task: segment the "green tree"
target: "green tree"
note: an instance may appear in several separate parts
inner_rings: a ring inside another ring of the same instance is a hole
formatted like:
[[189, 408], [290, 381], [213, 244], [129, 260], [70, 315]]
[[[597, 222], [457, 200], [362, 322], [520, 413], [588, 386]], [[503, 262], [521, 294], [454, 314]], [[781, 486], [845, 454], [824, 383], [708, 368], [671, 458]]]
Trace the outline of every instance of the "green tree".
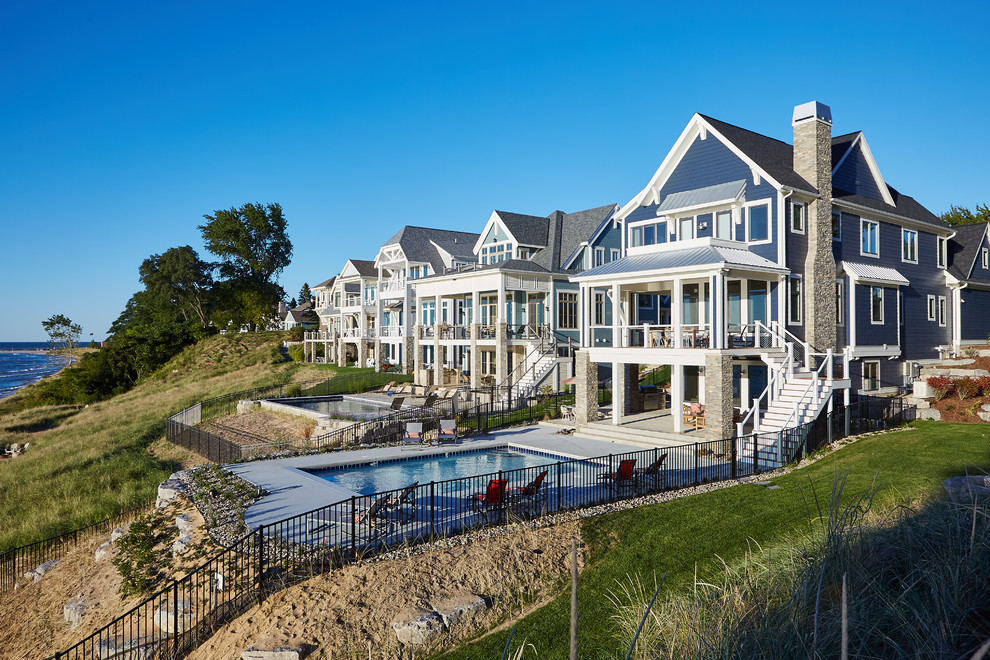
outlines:
[[78, 344], [82, 329], [80, 325], [72, 322], [66, 315], [57, 314], [42, 322], [43, 327], [49, 338], [49, 343], [53, 351], [71, 356], [74, 347]]
[[207, 249], [219, 258], [218, 271], [223, 280], [215, 290], [219, 304], [213, 318], [222, 326], [252, 325], [263, 326], [274, 318], [278, 302], [284, 298], [284, 292], [277, 282], [277, 278], [290, 262], [292, 254], [292, 245], [287, 233], [287, 224], [280, 204], [248, 203], [239, 208], [215, 211], [213, 215], [203, 215], [207, 222], [199, 227]]
[[312, 300], [313, 296], [308, 283], [304, 282], [299, 293], [298, 300], [300, 305]]
[[984, 222], [990, 222], [990, 206], [982, 204], [977, 204], [975, 213], [967, 208], [951, 205], [950, 210], [941, 214], [939, 218], [951, 226], [955, 226], [973, 224]]
[[179, 316], [184, 323], [194, 322], [204, 329], [208, 324], [210, 292], [213, 284], [212, 272], [214, 265], [201, 260], [193, 248], [187, 245], [170, 249], [160, 255], [153, 255], [144, 261], [138, 269], [147, 294], [145, 302], [153, 306], [152, 315], [161, 320]]

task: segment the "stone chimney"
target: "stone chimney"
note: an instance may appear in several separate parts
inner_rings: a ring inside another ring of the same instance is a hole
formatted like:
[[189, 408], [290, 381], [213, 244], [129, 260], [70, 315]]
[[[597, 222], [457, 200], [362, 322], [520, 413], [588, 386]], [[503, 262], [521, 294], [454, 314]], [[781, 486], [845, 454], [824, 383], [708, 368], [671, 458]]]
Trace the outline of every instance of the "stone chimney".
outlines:
[[795, 106], [793, 116], [793, 169], [818, 190], [819, 197], [808, 205], [806, 224], [808, 247], [804, 270], [804, 321], [805, 339], [817, 352], [836, 347], [835, 280], [836, 266], [833, 254], [831, 221], [832, 209], [831, 112], [829, 107], [816, 101]]

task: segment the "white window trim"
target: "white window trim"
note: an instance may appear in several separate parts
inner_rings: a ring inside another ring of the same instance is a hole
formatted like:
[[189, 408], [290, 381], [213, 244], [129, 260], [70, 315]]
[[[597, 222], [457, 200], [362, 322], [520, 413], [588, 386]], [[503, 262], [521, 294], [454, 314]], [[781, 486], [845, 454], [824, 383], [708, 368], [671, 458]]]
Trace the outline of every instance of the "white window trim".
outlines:
[[[769, 200], [759, 200], [745, 205], [745, 237], [746, 243], [753, 245], [770, 244], [773, 240], [773, 225], [771, 204]], [[767, 239], [751, 240], [751, 228], [750, 209], [761, 206], [766, 207], [767, 211]]]
[[986, 269], [990, 268], [990, 249], [984, 247], [981, 251], [981, 256], [982, 268]]
[[941, 327], [946, 327], [947, 305], [947, 300], [945, 296], [938, 296], [937, 300], [938, 302], [938, 307], [937, 311], [938, 315], [938, 325]]
[[611, 261], [615, 261], [619, 259], [621, 254], [621, 250], [619, 249], [612, 248], [610, 253]]
[[[687, 240], [691, 240], [697, 237], [698, 227], [697, 216], [683, 216], [675, 219], [675, 226], [677, 231], [676, 238], [677, 241]], [[690, 238], [683, 238], [681, 232], [682, 222], [685, 222], [690, 220], [692, 229], [692, 234]], [[669, 231], [668, 233], [668, 239], [669, 237]]]
[[606, 264], [605, 259], [606, 252], [604, 247], [594, 247], [594, 265], [595, 267]]
[[[732, 209], [724, 209], [712, 212], [712, 236], [721, 240], [735, 240], [736, 212]], [[718, 236], [718, 216], [721, 214], [729, 214], [729, 237], [722, 237]]]
[[846, 298], [844, 284], [844, 280], [840, 278], [841, 279], [836, 279], [836, 326], [844, 326], [845, 314], [845, 300]]
[[[907, 263], [918, 264], [918, 241], [919, 239], [917, 231], [904, 228], [902, 228], [901, 262]], [[905, 258], [904, 254], [905, 242], [905, 237], [908, 235], [913, 235], [914, 239], [913, 247], [914, 249], [914, 258]]]
[[937, 304], [935, 295], [927, 295], [927, 321], [937, 321]]
[[[788, 276], [786, 297], [787, 303], [787, 325], [795, 326], [799, 326], [803, 325], [803, 307], [804, 303], [803, 280], [803, 276], [799, 274]], [[798, 320], [794, 321], [792, 317], [791, 296], [791, 283], [797, 280], [799, 288], [799, 303], [797, 311], [798, 313]]]
[[[789, 224], [790, 232], [797, 234], [805, 234], [808, 220], [807, 215], [808, 208], [807, 204], [800, 202], [795, 202], [791, 201], [791, 215]], [[794, 220], [795, 218], [795, 209], [798, 208], [802, 209], [802, 225], [800, 229], [795, 228]]]
[[[881, 385], [880, 380], [880, 360], [864, 360], [863, 363], [862, 381], [863, 391], [875, 391], [879, 390]], [[876, 388], [872, 390], [867, 390], [865, 386], [865, 381], [867, 380], [866, 373], [866, 364], [876, 365]]]
[[[879, 259], [880, 255], [880, 247], [879, 222], [877, 221], [861, 218], [861, 223], [859, 239], [860, 245], [860, 255]], [[870, 225], [871, 224], [877, 227], [875, 235], [876, 239], [876, 253], [868, 252], [864, 251], [863, 231], [866, 225]]]
[[842, 226], [842, 212], [833, 210], [833, 215], [838, 215], [839, 219], [838, 225], [839, 231], [839, 236], [832, 236], [832, 240], [835, 241], [841, 242]]
[[[870, 315], [872, 325], [885, 325], [885, 291], [883, 286], [874, 286], [869, 287]], [[874, 316], [874, 311], [873, 304], [874, 300], [873, 296], [874, 290], [880, 290], [880, 321], [876, 320]]]
[[936, 252], [936, 260], [937, 268], [942, 269], [946, 269], [947, 255], [947, 238], [940, 236], [937, 237]]
[[[556, 299], [556, 309], [557, 313], [555, 318], [558, 330], [579, 330], [582, 322], [581, 317], [580, 302], [581, 296], [579, 292], [575, 291], [558, 291]], [[561, 313], [561, 299], [562, 295], [575, 296], [574, 304], [576, 305], [576, 312], [574, 318], [574, 327], [562, 325], [563, 316]]]
[[[592, 327], [605, 327], [606, 309], [606, 295], [604, 291], [593, 291], [592, 323]], [[601, 316], [599, 319], [598, 314], [600, 308]]]

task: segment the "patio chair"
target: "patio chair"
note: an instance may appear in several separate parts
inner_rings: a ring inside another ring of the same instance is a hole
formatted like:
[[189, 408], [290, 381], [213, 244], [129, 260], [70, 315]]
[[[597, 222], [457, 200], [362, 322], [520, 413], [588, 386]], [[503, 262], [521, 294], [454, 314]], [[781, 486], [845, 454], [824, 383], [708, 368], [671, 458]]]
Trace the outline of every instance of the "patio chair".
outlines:
[[645, 468], [634, 470], [634, 476], [638, 490], [655, 491], [661, 490], [666, 487], [666, 469], [665, 460], [668, 454], [663, 454], [649, 466]]
[[437, 445], [448, 444], [457, 444], [458, 439], [456, 419], [445, 419], [440, 420], [439, 429], [437, 440]]
[[385, 512], [396, 510], [401, 514], [407, 516], [407, 520], [415, 517], [416, 505], [415, 494], [420, 482], [416, 481], [405, 488], [398, 494], [388, 499], [384, 507]]
[[391, 390], [395, 385], [395, 381], [390, 381], [380, 389], [381, 392], [387, 394], [392, 394]]
[[606, 485], [613, 490], [618, 491], [624, 488], [636, 487], [636, 479], [634, 474], [636, 459], [625, 459], [620, 462], [618, 471], [606, 473], [599, 475], [598, 480]]
[[399, 387], [395, 392], [395, 394], [411, 394], [413, 386], [412, 383], [406, 382]]
[[385, 515], [390, 497], [384, 495], [377, 498], [367, 507], [355, 512], [352, 519], [349, 508], [343, 506], [325, 511], [326, 515], [306, 516], [307, 534], [319, 533], [333, 526], [340, 527], [343, 533], [350, 534], [349, 526], [352, 522], [363, 529], [366, 528], [375, 529], [383, 522], [387, 522]]
[[394, 397], [390, 404], [390, 410], [400, 410], [404, 401], [404, 397]]
[[507, 478], [490, 480], [485, 492], [472, 494], [465, 499], [470, 506], [472, 511], [480, 512], [486, 516], [489, 511], [496, 510], [504, 510], [507, 504], [506, 491], [506, 487], [508, 482]]
[[575, 422], [575, 411], [573, 405], [561, 405], [560, 409], [561, 411], [561, 417], [563, 421], [571, 422]]
[[524, 487], [511, 487], [507, 489], [510, 498], [513, 502], [515, 511], [521, 515], [535, 515], [545, 510], [545, 494], [542, 488], [543, 483], [549, 471], [545, 470], [538, 474], [536, 478]]
[[408, 422], [406, 425], [402, 441], [403, 448], [412, 445], [422, 445], [424, 441], [423, 432], [423, 423], [419, 422]]

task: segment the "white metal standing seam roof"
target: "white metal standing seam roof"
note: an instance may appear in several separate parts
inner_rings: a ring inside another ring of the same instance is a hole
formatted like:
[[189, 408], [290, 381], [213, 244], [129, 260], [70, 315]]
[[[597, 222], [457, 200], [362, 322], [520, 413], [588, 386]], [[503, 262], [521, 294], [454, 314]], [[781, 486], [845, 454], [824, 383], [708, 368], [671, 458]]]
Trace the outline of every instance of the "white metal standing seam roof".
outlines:
[[746, 184], [745, 180], [739, 180], [691, 190], [669, 194], [663, 199], [657, 210], [658, 215], [670, 210], [701, 206], [736, 201], [741, 197], [744, 192]]
[[910, 284], [909, 280], [893, 268], [860, 263], [842, 261], [841, 265], [844, 271], [848, 274], [855, 280], [863, 280], [893, 285], [897, 286]]
[[712, 265], [755, 267], [784, 273], [788, 271], [769, 260], [747, 250], [706, 245], [678, 250], [674, 249], [624, 257], [590, 269], [570, 279], [576, 281], [604, 275], [613, 275], [652, 271], [675, 270], [699, 266]]

